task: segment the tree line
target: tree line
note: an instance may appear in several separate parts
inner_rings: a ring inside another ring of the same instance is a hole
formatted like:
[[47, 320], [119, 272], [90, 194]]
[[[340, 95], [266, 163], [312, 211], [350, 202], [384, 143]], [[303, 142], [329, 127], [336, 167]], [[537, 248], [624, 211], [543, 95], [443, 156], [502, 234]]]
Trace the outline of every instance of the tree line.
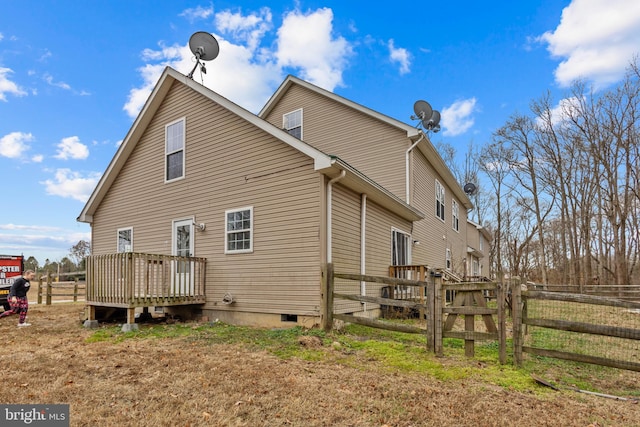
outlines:
[[86, 258], [90, 253], [90, 243], [84, 240], [80, 240], [77, 244], [73, 245], [69, 250], [69, 254], [58, 261], [53, 261], [46, 259], [44, 264], [40, 265], [37, 259], [33, 256], [26, 257], [24, 261], [24, 270], [32, 270], [40, 273], [47, 274], [49, 273], [54, 274], [76, 272], [85, 271], [86, 265]]
[[640, 71], [634, 59], [620, 83], [610, 89], [599, 91], [581, 81], [575, 82], [564, 99], [557, 101], [548, 93], [530, 103], [530, 112], [513, 114], [506, 123], [492, 134], [491, 141], [478, 150], [471, 148], [463, 171], [455, 172], [465, 182], [481, 180], [480, 191], [475, 195], [476, 209], [470, 216], [493, 231], [492, 268], [495, 276], [516, 275], [538, 282], [579, 285], [592, 284], [638, 284], [640, 224]]

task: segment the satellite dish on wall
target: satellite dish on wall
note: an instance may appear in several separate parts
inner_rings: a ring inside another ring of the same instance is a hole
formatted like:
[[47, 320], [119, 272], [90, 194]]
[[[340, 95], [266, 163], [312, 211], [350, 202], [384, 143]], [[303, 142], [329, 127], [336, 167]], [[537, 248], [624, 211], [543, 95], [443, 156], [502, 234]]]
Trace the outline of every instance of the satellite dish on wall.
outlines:
[[201, 63], [201, 60], [208, 61], [215, 59], [219, 53], [219, 45], [214, 36], [207, 32], [199, 31], [192, 35], [189, 40], [189, 48], [196, 58], [196, 63], [193, 69], [188, 75], [189, 78], [193, 78], [193, 74], [199, 64], [201, 67], [201, 72], [206, 74], [206, 70], [205, 65]]
[[441, 116], [439, 112], [432, 109], [431, 105], [427, 101], [419, 100], [414, 103], [414, 108], [415, 116], [410, 117], [414, 120], [420, 120], [422, 126], [428, 131], [438, 132], [440, 128], [439, 124]]
[[476, 185], [472, 183], [468, 183], [464, 185], [463, 189], [466, 194], [471, 195], [475, 193], [477, 189]]

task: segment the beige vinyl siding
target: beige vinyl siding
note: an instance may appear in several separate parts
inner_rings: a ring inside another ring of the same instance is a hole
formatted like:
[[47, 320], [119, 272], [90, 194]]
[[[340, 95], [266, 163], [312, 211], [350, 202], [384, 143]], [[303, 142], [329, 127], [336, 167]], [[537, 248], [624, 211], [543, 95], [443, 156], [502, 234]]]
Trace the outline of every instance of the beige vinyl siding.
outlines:
[[[313, 160], [182, 85], [174, 84], [94, 216], [93, 235], [93, 254], [116, 252], [116, 228], [132, 226], [134, 230], [134, 249], [138, 252], [171, 254], [172, 220], [194, 218], [197, 223], [206, 223], [206, 231], [194, 231], [194, 256], [207, 258], [206, 294], [208, 299], [204, 309], [228, 310], [280, 314], [318, 315], [320, 300], [320, 237], [322, 196], [324, 177], [313, 171]], [[185, 178], [171, 183], [164, 183], [164, 125], [181, 117], [186, 117]], [[224, 255], [225, 210], [242, 208], [253, 206], [253, 253]], [[231, 293], [237, 302], [231, 307], [220, 304], [225, 293]]]
[[328, 154], [338, 156], [385, 188], [405, 200], [405, 150], [410, 146], [405, 132], [391, 126], [324, 96], [318, 94], [298, 85], [293, 85], [265, 119], [281, 129], [283, 125], [283, 115], [303, 107], [303, 141]]
[[[392, 229], [395, 228], [407, 233], [411, 233], [411, 222], [402, 219], [376, 204], [367, 200], [366, 248], [366, 259], [365, 266], [366, 274], [377, 276], [389, 276], [389, 267], [392, 262]], [[366, 283], [366, 295], [371, 296], [379, 297], [383, 295], [381, 290], [384, 284], [374, 283]], [[369, 308], [373, 308], [373, 304], [368, 304]]]
[[[334, 185], [333, 192], [332, 231], [332, 255], [335, 272], [360, 274], [361, 268], [361, 218], [362, 196], [351, 191], [339, 185]], [[388, 276], [391, 262], [391, 231], [393, 227], [409, 233], [411, 229], [411, 222], [402, 219], [368, 199], [366, 205], [366, 229], [365, 273], [369, 275]], [[336, 293], [361, 294], [360, 282], [349, 280], [336, 279], [335, 284]], [[362, 311], [365, 306], [357, 302], [335, 299], [335, 311], [341, 313], [350, 313]], [[381, 296], [381, 284], [375, 283], [366, 283], [366, 296]], [[367, 309], [376, 308], [371, 304], [367, 304]]]
[[[466, 256], [466, 237], [464, 231], [464, 225], [466, 221], [466, 212], [459, 200], [459, 220], [462, 232], [457, 232], [452, 227], [452, 217], [451, 210], [453, 193], [442, 178], [437, 175], [423, 154], [418, 150], [413, 150], [413, 196], [412, 201], [415, 207], [425, 213], [425, 218], [414, 224], [413, 238], [420, 241], [420, 245], [413, 246], [413, 264], [427, 265], [434, 268], [445, 268], [446, 254], [446, 248], [450, 249], [452, 253], [452, 268], [454, 272], [464, 274], [464, 260]], [[435, 203], [435, 183], [436, 179], [445, 187], [445, 209], [444, 222], [436, 216]]]
[[[339, 185], [333, 185], [332, 196], [332, 260], [335, 272], [343, 273], [360, 274], [361, 242], [361, 224], [360, 220], [361, 214], [361, 196]], [[336, 279], [334, 284], [335, 292], [350, 294], [360, 294], [360, 282], [350, 280]], [[362, 310], [361, 303], [341, 299], [335, 299], [334, 310], [339, 313], [349, 313]]]

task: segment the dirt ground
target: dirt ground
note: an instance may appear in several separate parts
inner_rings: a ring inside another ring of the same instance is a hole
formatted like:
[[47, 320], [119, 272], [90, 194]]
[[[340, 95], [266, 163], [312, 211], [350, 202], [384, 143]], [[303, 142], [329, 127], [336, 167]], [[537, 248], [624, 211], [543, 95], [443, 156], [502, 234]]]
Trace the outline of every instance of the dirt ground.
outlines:
[[240, 345], [209, 344], [181, 338], [153, 339], [129, 339], [118, 342], [86, 342], [95, 331], [82, 328], [79, 317], [84, 305], [65, 303], [51, 306], [32, 306], [28, 315], [32, 327], [17, 329], [17, 316], [0, 319], [0, 332], [4, 341], [0, 361], [3, 371], [3, 385], [0, 391], [0, 403], [70, 404], [70, 426], [470, 426], [640, 426], [640, 404], [629, 401], [621, 401], [567, 391], [537, 394], [516, 392], [469, 379], [442, 382], [432, 378], [388, 371], [364, 360], [355, 368], [323, 361], [313, 362], [292, 359], [284, 360], [262, 351], [252, 351]]

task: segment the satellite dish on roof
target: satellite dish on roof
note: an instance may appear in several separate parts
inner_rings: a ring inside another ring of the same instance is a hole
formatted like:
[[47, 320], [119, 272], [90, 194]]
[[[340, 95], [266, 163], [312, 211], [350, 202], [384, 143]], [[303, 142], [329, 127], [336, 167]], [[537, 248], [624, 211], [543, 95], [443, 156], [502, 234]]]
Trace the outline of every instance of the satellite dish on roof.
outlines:
[[419, 100], [414, 103], [414, 108], [415, 116], [411, 116], [411, 119], [415, 120], [419, 120], [424, 129], [428, 131], [438, 132], [441, 129], [439, 124], [441, 116], [439, 112], [432, 109], [431, 105], [427, 101]]
[[428, 119], [432, 116], [433, 112], [431, 105], [427, 101], [419, 100], [414, 103], [414, 111], [418, 119], [423, 120]]
[[188, 75], [189, 78], [193, 78], [193, 74], [199, 64], [201, 67], [201, 72], [206, 74], [206, 70], [205, 66], [200, 60], [209, 61], [215, 59], [219, 53], [219, 45], [214, 36], [207, 32], [199, 31], [192, 35], [189, 40], [189, 45], [191, 52], [196, 56], [196, 63], [193, 69]]
[[437, 133], [440, 129], [439, 123], [441, 117], [439, 112], [433, 109], [433, 113], [429, 119], [423, 119], [421, 122], [424, 128], [428, 130], [432, 130]]
[[475, 193], [477, 189], [476, 185], [472, 183], [468, 183], [464, 185], [463, 189], [466, 194], [471, 195]]

